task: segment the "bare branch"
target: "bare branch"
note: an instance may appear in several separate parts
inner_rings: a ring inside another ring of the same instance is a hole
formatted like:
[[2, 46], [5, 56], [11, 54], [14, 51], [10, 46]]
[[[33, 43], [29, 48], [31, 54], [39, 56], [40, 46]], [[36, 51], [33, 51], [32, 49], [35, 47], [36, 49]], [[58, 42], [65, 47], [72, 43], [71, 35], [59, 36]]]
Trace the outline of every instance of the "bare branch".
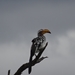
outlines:
[[8, 70], [8, 75], [10, 75], [10, 70]]
[[38, 63], [45, 59], [45, 58], [49, 58], [47, 56], [45, 57], [41, 57], [38, 61], [37, 59], [37, 63]]
[[[38, 63], [39, 63], [44, 59], [49, 57], [45, 56], [47, 57], [41, 57], [40, 59], [40, 57], [47, 46], [48, 44], [48, 42], [47, 42], [44, 48], [40, 50], [39, 54], [38, 54], [34, 60], [30, 63], [29, 62], [24, 64], [18, 69], [14, 75], [21, 75], [21, 73], [26, 69], [30, 67], [28, 66], [33, 66]], [[10, 75], [10, 71], [9, 70], [9, 75]]]

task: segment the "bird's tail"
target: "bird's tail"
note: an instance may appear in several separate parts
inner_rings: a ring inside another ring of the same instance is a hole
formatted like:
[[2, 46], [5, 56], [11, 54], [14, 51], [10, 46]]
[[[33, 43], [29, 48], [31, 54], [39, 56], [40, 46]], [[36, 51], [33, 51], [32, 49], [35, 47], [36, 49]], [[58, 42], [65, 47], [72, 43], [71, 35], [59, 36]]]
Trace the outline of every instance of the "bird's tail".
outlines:
[[31, 64], [32, 60], [32, 56], [30, 56], [29, 63], [29, 67], [28, 72], [30, 75], [32, 68]]

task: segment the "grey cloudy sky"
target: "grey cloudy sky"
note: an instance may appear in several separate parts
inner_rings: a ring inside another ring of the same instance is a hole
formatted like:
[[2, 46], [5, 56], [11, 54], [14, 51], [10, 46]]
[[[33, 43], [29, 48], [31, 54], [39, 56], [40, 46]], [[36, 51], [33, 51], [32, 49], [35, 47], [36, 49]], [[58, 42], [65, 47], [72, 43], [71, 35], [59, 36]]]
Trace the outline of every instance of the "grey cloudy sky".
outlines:
[[[6, 0], [0, 0], [0, 75], [6, 75], [8, 70], [11, 69], [11, 75], [13, 75], [15, 72], [23, 63], [28, 62], [29, 58], [31, 42], [32, 39], [37, 36], [37, 31], [42, 28], [48, 28], [52, 33], [51, 35], [47, 34], [46, 33], [47, 41], [49, 42], [48, 46], [43, 54], [43, 56], [48, 56], [49, 58], [34, 66], [32, 71], [31, 75], [68, 75], [75, 75], [75, 1], [71, 0], [35, 0], [29, 1], [31, 0]], [[27, 69], [26, 71], [23, 72], [22, 75], [27, 75], [28, 73]]]

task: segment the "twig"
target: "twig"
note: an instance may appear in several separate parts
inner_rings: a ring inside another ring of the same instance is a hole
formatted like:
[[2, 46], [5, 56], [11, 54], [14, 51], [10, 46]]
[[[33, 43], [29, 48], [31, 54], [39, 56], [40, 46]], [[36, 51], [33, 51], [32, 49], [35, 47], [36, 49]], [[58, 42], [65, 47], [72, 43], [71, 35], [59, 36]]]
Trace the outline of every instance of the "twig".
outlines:
[[49, 58], [47, 56], [45, 57], [41, 57], [38, 61], [37, 59], [37, 63], [38, 63], [45, 59], [45, 58]]
[[10, 70], [8, 70], [8, 75], [10, 75]]

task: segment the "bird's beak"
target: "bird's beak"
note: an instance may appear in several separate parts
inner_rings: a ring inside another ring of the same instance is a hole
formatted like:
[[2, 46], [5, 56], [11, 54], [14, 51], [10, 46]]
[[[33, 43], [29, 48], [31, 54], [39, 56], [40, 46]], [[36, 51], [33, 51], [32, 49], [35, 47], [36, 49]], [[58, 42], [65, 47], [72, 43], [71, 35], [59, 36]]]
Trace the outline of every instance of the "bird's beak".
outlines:
[[47, 29], [43, 29], [42, 34], [49, 33], [51, 34], [50, 30]]

